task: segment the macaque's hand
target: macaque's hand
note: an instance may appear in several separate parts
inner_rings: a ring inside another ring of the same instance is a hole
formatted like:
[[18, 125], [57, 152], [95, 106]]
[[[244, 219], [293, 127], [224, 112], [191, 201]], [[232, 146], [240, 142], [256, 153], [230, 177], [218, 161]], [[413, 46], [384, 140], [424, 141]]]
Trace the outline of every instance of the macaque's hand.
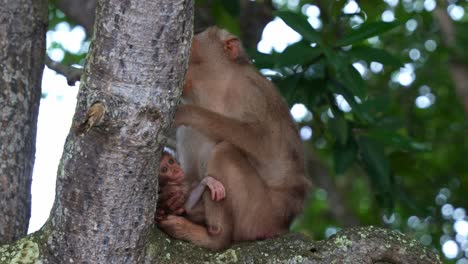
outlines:
[[170, 183], [160, 188], [158, 202], [158, 208], [165, 211], [171, 214], [179, 215], [185, 212], [184, 205], [187, 198], [188, 192], [188, 187], [186, 184], [178, 183]]
[[211, 193], [211, 199], [214, 201], [219, 201], [223, 200], [226, 196], [225, 189], [222, 183], [210, 176], [207, 176], [201, 181], [204, 182], [209, 189]]
[[189, 223], [187, 219], [183, 217], [179, 216], [172, 215], [168, 215], [166, 218], [158, 222], [158, 227], [161, 229], [170, 236], [177, 239], [184, 239], [187, 232], [188, 228], [187, 224]]
[[167, 217], [167, 214], [164, 209], [160, 209], [159, 206], [156, 211], [155, 218], [156, 219], [154, 219], [156, 223], [157, 223], [163, 220]]

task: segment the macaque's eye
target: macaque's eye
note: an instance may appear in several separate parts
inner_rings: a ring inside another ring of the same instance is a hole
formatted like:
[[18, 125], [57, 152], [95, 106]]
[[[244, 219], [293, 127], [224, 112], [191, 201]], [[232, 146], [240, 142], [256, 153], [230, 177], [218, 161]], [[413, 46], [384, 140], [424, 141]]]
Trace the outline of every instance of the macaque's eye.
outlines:
[[175, 163], [175, 160], [171, 158], [168, 160], [169, 165], [170, 164], [171, 165]]
[[166, 174], [168, 170], [167, 167], [162, 167], [160, 171], [160, 172], [165, 174], [165, 172]]

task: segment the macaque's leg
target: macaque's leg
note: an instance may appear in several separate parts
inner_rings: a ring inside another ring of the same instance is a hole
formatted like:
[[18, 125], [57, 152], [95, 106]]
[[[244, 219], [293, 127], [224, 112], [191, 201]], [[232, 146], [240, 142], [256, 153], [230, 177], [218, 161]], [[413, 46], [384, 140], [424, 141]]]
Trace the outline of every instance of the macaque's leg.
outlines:
[[239, 238], [248, 240], [257, 238], [259, 235], [254, 232], [260, 232], [263, 237], [263, 224], [268, 224], [267, 220], [257, 227], [258, 222], [263, 221], [264, 212], [268, 212], [268, 216], [273, 216], [272, 211], [270, 195], [266, 186], [250, 163], [242, 152], [233, 145], [227, 142], [221, 142], [216, 145], [213, 150], [207, 165], [207, 174], [215, 178], [223, 184], [226, 192], [226, 196], [224, 200], [217, 202], [212, 200], [208, 194], [203, 195], [205, 210], [206, 224], [208, 228], [208, 232], [214, 236], [219, 236], [230, 240], [225, 243], [231, 243]]
[[176, 127], [181, 125], [190, 126], [205, 135], [213, 139], [226, 141], [236, 146], [255, 157], [259, 149], [257, 147], [262, 139], [262, 131], [258, 131], [256, 124], [251, 124], [227, 117], [215, 112], [193, 105], [180, 105], [176, 113], [175, 122]]
[[196, 224], [185, 218], [180, 216], [169, 215], [167, 218], [159, 222], [158, 226], [171, 236], [177, 239], [188, 241], [200, 246], [212, 249], [221, 249], [230, 245], [226, 244], [226, 240], [219, 236], [213, 236], [209, 234], [208, 229], [201, 225]]

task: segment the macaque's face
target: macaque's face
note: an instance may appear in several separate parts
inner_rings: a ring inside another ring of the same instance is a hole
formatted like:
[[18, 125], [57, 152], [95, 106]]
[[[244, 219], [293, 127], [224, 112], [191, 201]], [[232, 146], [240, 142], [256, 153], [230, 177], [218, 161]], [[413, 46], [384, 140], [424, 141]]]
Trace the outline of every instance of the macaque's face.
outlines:
[[176, 159], [172, 156], [168, 154], [164, 153], [160, 161], [160, 172], [159, 176], [160, 182], [161, 184], [165, 184], [168, 182], [181, 181], [184, 177], [184, 173]]

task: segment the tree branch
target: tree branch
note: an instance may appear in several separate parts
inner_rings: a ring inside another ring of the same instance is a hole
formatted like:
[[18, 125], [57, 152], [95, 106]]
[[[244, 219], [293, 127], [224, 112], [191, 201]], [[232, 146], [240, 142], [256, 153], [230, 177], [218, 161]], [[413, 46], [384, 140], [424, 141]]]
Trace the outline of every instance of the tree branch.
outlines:
[[46, 56], [45, 61], [46, 66], [51, 69], [64, 76], [67, 80], [68, 85], [72, 86], [75, 85], [75, 82], [80, 80], [83, 70], [72, 66], [67, 66], [62, 64], [58, 62], [53, 61], [49, 56]]
[[157, 229], [153, 229], [151, 242], [147, 244], [145, 263], [301, 263], [318, 264], [341, 263], [410, 263], [414, 264], [421, 263], [442, 263], [438, 256], [423, 246], [417, 241], [399, 232], [371, 226], [347, 229], [340, 232], [327, 240], [319, 241], [313, 241], [303, 235], [296, 233], [291, 233], [272, 239], [238, 244], [224, 251], [216, 252], [206, 250], [185, 242], [172, 240]]

